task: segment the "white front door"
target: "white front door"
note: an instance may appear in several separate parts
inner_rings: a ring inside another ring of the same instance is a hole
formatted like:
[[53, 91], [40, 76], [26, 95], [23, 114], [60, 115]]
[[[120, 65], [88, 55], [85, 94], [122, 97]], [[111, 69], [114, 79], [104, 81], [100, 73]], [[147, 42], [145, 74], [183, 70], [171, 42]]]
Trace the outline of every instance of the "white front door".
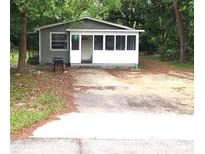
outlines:
[[93, 36], [91, 35], [82, 35], [81, 38], [81, 63], [92, 63], [93, 46]]

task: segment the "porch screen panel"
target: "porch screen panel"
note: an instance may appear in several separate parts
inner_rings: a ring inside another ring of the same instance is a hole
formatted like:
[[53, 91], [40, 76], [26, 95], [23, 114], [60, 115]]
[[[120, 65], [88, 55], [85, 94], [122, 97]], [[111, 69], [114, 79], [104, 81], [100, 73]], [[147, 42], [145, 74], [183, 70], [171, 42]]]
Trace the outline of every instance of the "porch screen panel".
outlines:
[[128, 35], [127, 38], [127, 50], [135, 50], [136, 48], [136, 36], [134, 35]]
[[67, 34], [53, 34], [51, 35], [52, 37], [52, 43], [51, 41], [52, 45], [51, 43], [52, 49], [67, 49]]
[[72, 50], [79, 50], [79, 35], [72, 35]]
[[116, 36], [116, 50], [125, 50], [125, 36]]
[[103, 50], [103, 35], [95, 35], [94, 38], [94, 50]]
[[107, 35], [106, 38], [106, 50], [114, 50], [114, 36], [112, 35]]

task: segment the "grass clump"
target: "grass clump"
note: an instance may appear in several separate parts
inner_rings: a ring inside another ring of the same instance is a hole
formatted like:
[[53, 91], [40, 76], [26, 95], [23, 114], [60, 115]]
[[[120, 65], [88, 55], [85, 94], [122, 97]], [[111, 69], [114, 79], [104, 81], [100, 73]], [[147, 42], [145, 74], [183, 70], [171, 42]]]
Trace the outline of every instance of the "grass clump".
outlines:
[[44, 118], [45, 118], [45, 114], [42, 112], [38, 112], [30, 111], [24, 108], [22, 109], [14, 109], [12, 106], [10, 113], [10, 121], [11, 133], [15, 133], [21, 129], [25, 127], [27, 127], [32, 124]]
[[17, 53], [19, 52], [11, 52], [10, 55], [10, 64], [15, 65], [17, 65], [18, 61], [19, 54]]
[[34, 101], [34, 102], [25, 105], [29, 105], [22, 108], [17, 108], [11, 107], [10, 117], [11, 133], [15, 133], [23, 128], [27, 127], [30, 125], [31, 125], [40, 120], [48, 118], [50, 115], [58, 111], [64, 107], [63, 101], [59, 98], [53, 94], [51, 94], [47, 92], [43, 92], [42, 94], [38, 95]]
[[36, 106], [41, 110], [45, 111], [47, 115], [49, 115], [55, 112], [64, 107], [63, 101], [60, 98], [53, 94], [49, 92], [45, 92], [43, 93], [38, 96], [37, 95], [36, 102]]
[[32, 85], [33, 77], [30, 75], [23, 75], [19, 77], [18, 77], [13, 74], [11, 75], [10, 86], [10, 99], [12, 103], [15, 102], [20, 102], [22, 103], [27, 101], [31, 95], [32, 89]]
[[194, 68], [194, 64], [192, 63], [182, 63], [176, 62], [172, 62], [171, 64], [178, 68], [186, 68], [190, 69]]

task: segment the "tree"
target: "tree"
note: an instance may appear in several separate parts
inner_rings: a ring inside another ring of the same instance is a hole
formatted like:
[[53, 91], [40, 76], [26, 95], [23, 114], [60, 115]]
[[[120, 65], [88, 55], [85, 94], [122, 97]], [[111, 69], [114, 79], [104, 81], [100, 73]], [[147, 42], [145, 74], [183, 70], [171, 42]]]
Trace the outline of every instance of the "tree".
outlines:
[[11, 0], [11, 8], [16, 8], [18, 12], [19, 16], [20, 23], [20, 27], [19, 50], [19, 57], [18, 61], [17, 72], [23, 72], [25, 69], [25, 63], [27, 46], [26, 41], [27, 43], [26, 36], [28, 28], [33, 31], [35, 27], [40, 26], [46, 24], [57, 22], [61, 22], [67, 20], [71, 20], [75, 18], [77, 18], [84, 13], [87, 9], [91, 0]]
[[[193, 59], [194, 48], [193, 39], [194, 32], [193, 34], [194, 21], [193, 0], [184, 0], [182, 1], [174, 0], [105, 0], [11, 0], [11, 36], [13, 42], [19, 41], [19, 55], [18, 72], [24, 71], [25, 66], [26, 46], [26, 31], [33, 31], [36, 27], [48, 24], [76, 19], [82, 16], [88, 16], [121, 24], [137, 29], [144, 29], [147, 31], [141, 35], [140, 40], [142, 44], [139, 46], [145, 46], [144, 50], [157, 51], [164, 60], [177, 60], [181, 62], [185, 62], [186, 57], [188, 60]], [[20, 38], [17, 36], [20, 32]], [[176, 25], [172, 23], [176, 21]]]
[[109, 14], [107, 18], [108, 20], [117, 22], [127, 26], [135, 29], [136, 28], [140, 28], [140, 25], [144, 25], [144, 19], [146, 10], [147, 2], [142, 0], [137, 0], [139, 1], [133, 0], [121, 0], [121, 4], [119, 6], [121, 7], [113, 8], [112, 9]]
[[186, 42], [185, 33], [185, 28], [184, 23], [182, 17], [180, 13], [179, 5], [178, 4], [178, 0], [173, 0], [173, 2], [176, 18], [176, 23], [178, 31], [179, 36], [180, 48], [180, 54], [179, 61], [180, 63], [184, 63], [186, 59], [185, 55], [186, 45], [185, 47]]
[[38, 6], [39, 0], [12, 0], [11, 3], [11, 5], [14, 5], [17, 9], [19, 13], [20, 23], [20, 32], [19, 49], [19, 57], [18, 61], [17, 72], [23, 72], [25, 68], [25, 61], [26, 57], [27, 43], [26, 45], [27, 40], [26, 39], [27, 33], [28, 17], [33, 14], [31, 13], [37, 11], [35, 10], [36, 8], [34, 7]]

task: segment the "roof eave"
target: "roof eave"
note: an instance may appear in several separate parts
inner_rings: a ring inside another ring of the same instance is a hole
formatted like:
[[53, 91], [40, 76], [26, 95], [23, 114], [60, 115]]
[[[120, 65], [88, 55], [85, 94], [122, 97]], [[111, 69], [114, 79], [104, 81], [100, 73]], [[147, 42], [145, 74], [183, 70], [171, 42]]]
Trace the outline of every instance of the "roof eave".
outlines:
[[[102, 23], [109, 25], [111, 25], [119, 28], [123, 28], [125, 30], [135, 30], [135, 29], [125, 26], [119, 24], [113, 23], [106, 21], [96, 19], [89, 17], [82, 17], [82, 18], [66, 22], [57, 23], [43, 26], [37, 27], [39, 28], [35, 28], [35, 31], [38, 31], [45, 28], [49, 28], [51, 27], [60, 25], [69, 23], [82, 20], [85, 19], [86, 19]], [[144, 32], [144, 30], [138, 30], [138, 32]]]
[[99, 32], [137, 32], [137, 33], [141, 32], [145, 32], [145, 30], [141, 30], [129, 29], [131, 30], [123, 29], [118, 29], [120, 30], [112, 29], [66, 29], [66, 31], [72, 31], [85, 32], [89, 32], [90, 30], [90, 32], [94, 31]]

